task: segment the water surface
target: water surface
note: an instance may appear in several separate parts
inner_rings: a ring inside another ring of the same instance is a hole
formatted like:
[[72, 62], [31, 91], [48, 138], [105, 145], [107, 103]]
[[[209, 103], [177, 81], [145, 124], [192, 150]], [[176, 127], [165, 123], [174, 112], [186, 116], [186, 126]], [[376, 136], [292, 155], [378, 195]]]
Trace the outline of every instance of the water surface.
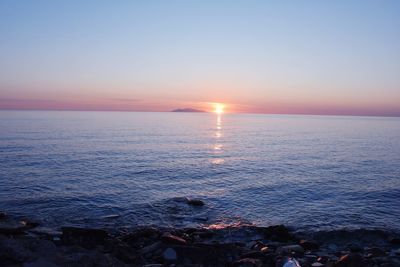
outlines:
[[[1, 111], [0, 116], [0, 208], [16, 216], [24, 216], [37, 219], [48, 225], [115, 226], [153, 224], [167, 226], [190, 226], [216, 224], [249, 223], [264, 225], [283, 223], [300, 229], [375, 228], [400, 230], [400, 118], [314, 116], [213, 114], [184, 113], [86, 112]], [[180, 197], [192, 197], [204, 199], [205, 207], [192, 207], [185, 204]], [[120, 215], [118, 218], [107, 218], [108, 215]]]

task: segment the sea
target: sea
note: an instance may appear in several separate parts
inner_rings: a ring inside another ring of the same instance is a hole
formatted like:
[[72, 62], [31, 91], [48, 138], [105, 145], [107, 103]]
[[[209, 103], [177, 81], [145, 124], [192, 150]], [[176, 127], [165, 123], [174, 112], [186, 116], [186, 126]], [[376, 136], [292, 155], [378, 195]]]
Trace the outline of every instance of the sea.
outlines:
[[[112, 228], [148, 225], [171, 227], [216, 227], [250, 225], [265, 226], [279, 224], [307, 231], [342, 229], [371, 229], [400, 230], [400, 118], [339, 116], [233, 114], [163, 112], [89, 112], [67, 111], [0, 111], [0, 210], [19, 218], [29, 218], [52, 227], [68, 225], [87, 227], [108, 227]], [[204, 202], [203, 206], [188, 205], [187, 199], [198, 199]]]

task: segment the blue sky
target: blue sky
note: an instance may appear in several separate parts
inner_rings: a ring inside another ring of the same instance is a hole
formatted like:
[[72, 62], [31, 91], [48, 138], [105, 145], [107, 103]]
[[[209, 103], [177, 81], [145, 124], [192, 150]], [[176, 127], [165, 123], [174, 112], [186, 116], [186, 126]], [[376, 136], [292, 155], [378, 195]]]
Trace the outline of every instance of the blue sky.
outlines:
[[2, 0], [0, 6], [0, 108], [89, 109], [122, 110], [167, 110], [177, 107], [195, 107], [206, 108], [207, 103], [222, 102], [236, 112], [400, 115], [400, 1], [394, 1], [32, 1], [14, 1]]

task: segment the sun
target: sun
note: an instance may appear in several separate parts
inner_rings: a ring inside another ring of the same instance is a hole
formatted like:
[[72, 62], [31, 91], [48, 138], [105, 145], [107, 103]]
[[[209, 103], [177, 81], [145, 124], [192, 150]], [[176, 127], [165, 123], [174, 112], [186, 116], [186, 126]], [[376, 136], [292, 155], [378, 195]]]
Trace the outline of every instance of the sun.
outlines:
[[224, 111], [225, 105], [220, 103], [215, 103], [214, 106], [214, 112], [218, 114], [220, 114], [224, 113]]

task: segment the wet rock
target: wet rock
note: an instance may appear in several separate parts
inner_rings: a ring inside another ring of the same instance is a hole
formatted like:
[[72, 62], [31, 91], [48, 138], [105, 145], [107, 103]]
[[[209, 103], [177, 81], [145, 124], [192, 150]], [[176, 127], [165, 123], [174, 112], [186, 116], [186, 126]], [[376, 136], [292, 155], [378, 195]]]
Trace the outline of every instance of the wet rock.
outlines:
[[143, 267], [162, 267], [165, 265], [161, 264], [147, 264], [145, 265], [141, 266]]
[[44, 258], [40, 258], [32, 262], [26, 263], [22, 266], [25, 267], [59, 267], [59, 265], [57, 265], [52, 262], [51, 262]]
[[368, 258], [381, 257], [386, 256], [386, 255], [385, 251], [380, 248], [376, 247], [371, 247], [373, 248], [369, 248], [365, 251], [367, 251], [367, 256]]
[[166, 244], [175, 245], [186, 245], [187, 243], [188, 242], [184, 239], [166, 232], [161, 237], [161, 241]]
[[176, 261], [177, 259], [177, 255], [176, 251], [172, 248], [167, 248], [163, 253], [163, 258], [167, 261]]
[[318, 250], [319, 248], [319, 246], [317, 242], [316, 241], [306, 240], [301, 240], [299, 243], [299, 245], [303, 247], [305, 251], [306, 250]]
[[61, 235], [62, 241], [66, 244], [76, 244], [82, 246], [86, 248], [93, 248], [99, 245], [104, 244], [108, 234], [105, 230], [101, 229], [94, 229], [74, 227], [62, 227], [62, 237]]
[[259, 259], [263, 257], [265, 255], [260, 251], [253, 251], [245, 253], [240, 256], [242, 258], [248, 258]]
[[283, 267], [300, 267], [300, 266], [299, 262], [295, 259], [293, 258], [289, 258], [285, 263], [284, 261]]
[[363, 248], [357, 245], [353, 244], [352, 243], [349, 247], [350, 252], [356, 253], [364, 251], [363, 250]]
[[338, 262], [336, 262], [335, 267], [365, 267], [364, 264], [364, 260], [362, 256], [360, 254], [356, 253], [350, 253], [340, 258]]
[[157, 250], [161, 248], [162, 244], [162, 243], [158, 241], [159, 242], [154, 243], [143, 248], [139, 251], [141, 255], [142, 254], [147, 254], [152, 253]]
[[400, 245], [400, 238], [390, 238], [389, 240], [390, 244], [396, 245]]
[[287, 228], [283, 225], [275, 225], [277, 226], [273, 226], [262, 228], [261, 228], [266, 238], [272, 240], [272, 241], [287, 242], [291, 240], [293, 240], [293, 236], [292, 236]]
[[34, 228], [39, 225], [37, 224], [39, 223], [29, 221], [27, 220], [17, 221], [10, 219], [7, 218], [3, 220], [0, 220], [0, 234], [9, 235], [18, 235], [25, 234], [25, 231]]
[[0, 220], [3, 220], [7, 218], [7, 213], [2, 211], [0, 211]]
[[189, 205], [194, 206], [204, 206], [204, 202], [202, 200], [196, 199], [187, 199], [186, 203]]
[[115, 219], [120, 217], [120, 215], [116, 214], [110, 214], [112, 215], [107, 215], [102, 217], [102, 219], [107, 219], [108, 220]]
[[304, 248], [302, 246], [298, 245], [286, 245], [288, 246], [283, 246], [279, 247], [276, 251], [277, 254], [291, 254], [293, 252], [300, 253], [300, 254], [304, 253]]
[[235, 261], [232, 265], [232, 266], [237, 267], [261, 267], [263, 262], [258, 259], [248, 258], [244, 258], [237, 261]]
[[317, 262], [315, 262], [310, 265], [313, 267], [320, 267], [325, 266], [323, 263]]

